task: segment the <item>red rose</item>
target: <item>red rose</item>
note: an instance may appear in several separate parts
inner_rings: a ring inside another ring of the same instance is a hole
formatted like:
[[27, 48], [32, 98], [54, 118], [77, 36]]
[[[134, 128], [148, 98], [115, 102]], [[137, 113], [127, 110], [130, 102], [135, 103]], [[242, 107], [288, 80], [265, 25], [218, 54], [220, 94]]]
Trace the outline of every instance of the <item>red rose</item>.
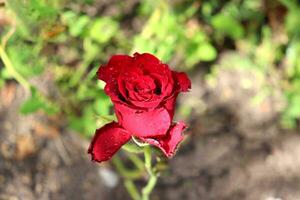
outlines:
[[173, 155], [177, 145], [183, 139], [182, 132], [186, 127], [183, 122], [176, 123], [172, 123], [174, 112], [176, 99], [179, 93], [188, 91], [191, 87], [191, 82], [185, 73], [171, 71], [167, 65], [162, 63], [153, 55], [146, 53], [143, 54], [135, 53], [133, 57], [125, 55], [116, 55], [111, 58], [107, 64], [100, 67], [97, 73], [99, 79], [106, 82], [105, 91], [110, 97], [114, 105], [115, 112], [118, 119], [118, 123], [112, 122], [97, 130], [89, 149], [89, 153], [92, 155], [92, 159], [99, 162], [107, 160], [124, 144], [133, 136], [158, 147], [169, 157]]

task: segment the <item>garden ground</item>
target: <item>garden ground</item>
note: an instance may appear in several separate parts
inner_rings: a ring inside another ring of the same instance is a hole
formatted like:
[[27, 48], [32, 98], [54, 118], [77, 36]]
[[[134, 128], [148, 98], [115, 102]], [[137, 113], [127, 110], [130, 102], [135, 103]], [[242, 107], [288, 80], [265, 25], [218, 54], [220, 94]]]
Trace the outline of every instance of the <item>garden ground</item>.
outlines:
[[[179, 105], [188, 104], [193, 108], [192, 115], [188, 119], [190, 128], [186, 131], [187, 137], [174, 158], [169, 161], [170, 167], [162, 174], [152, 197], [155, 200], [180, 200], [184, 199], [195, 200], [203, 199], [208, 200], [269, 200], [273, 199], [292, 200], [300, 200], [300, 176], [299, 172], [300, 164], [300, 137], [299, 133], [282, 130], [278, 124], [278, 110], [282, 105], [282, 101], [274, 95], [257, 104], [253, 104], [252, 99], [260, 89], [262, 83], [252, 74], [245, 70], [222, 69], [212, 85], [204, 79], [205, 71], [201, 70], [192, 76], [193, 88], [188, 95], [179, 100]], [[18, 113], [18, 107], [27, 95], [21, 87], [12, 81], [1, 90], [0, 107], [0, 160], [0, 199], [104, 199], [129, 199], [120, 179], [108, 162], [101, 164], [92, 163], [87, 153], [88, 141], [67, 128], [64, 119], [60, 117], [48, 117], [42, 113], [38, 113], [28, 116], [23, 116]], [[247, 88], [243, 83], [246, 79], [256, 83], [256, 87]], [[43, 77], [44, 82], [51, 81], [51, 76]]]

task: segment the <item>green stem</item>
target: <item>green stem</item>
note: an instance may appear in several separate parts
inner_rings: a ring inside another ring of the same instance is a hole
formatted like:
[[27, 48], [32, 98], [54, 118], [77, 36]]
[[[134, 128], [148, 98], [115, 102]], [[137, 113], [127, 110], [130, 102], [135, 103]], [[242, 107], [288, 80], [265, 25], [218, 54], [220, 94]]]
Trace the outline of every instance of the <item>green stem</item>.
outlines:
[[148, 200], [150, 199], [150, 195], [156, 184], [157, 180], [157, 175], [154, 171], [152, 167], [152, 155], [151, 146], [145, 146], [144, 149], [145, 165], [146, 169], [149, 174], [149, 179], [147, 184], [142, 190], [142, 199], [140, 200]]
[[22, 85], [25, 89], [30, 90], [31, 86], [29, 82], [20, 74], [16, 71], [9, 57], [5, 51], [4, 47], [2, 46], [0, 46], [0, 56], [6, 68], [10, 74], [14, 79]]
[[150, 173], [150, 176], [149, 180], [147, 184], [142, 190], [142, 200], [148, 200], [150, 199], [150, 195], [155, 186], [157, 182], [157, 177], [153, 172], [151, 175]]
[[152, 159], [152, 155], [151, 148], [150, 146], [146, 146], [145, 145], [144, 150], [145, 166], [148, 173], [151, 174], [152, 172], [151, 170], [152, 166], [152, 162], [151, 164]]
[[[158, 177], [152, 165], [152, 153], [151, 146], [146, 146], [143, 148], [144, 154], [144, 163], [142, 162], [138, 156], [139, 155], [132, 154], [130, 147], [128, 148], [129, 150], [128, 156], [129, 158], [137, 168], [136, 170], [127, 170], [122, 161], [118, 156], [114, 156], [113, 160], [112, 160], [119, 174], [124, 177], [125, 181], [124, 180], [124, 185], [129, 194], [133, 200], [149, 200], [150, 198], [151, 193], [153, 190], [157, 182]], [[139, 178], [143, 175], [145, 168], [148, 173], [149, 177], [148, 181], [144, 188], [142, 190], [140, 195], [135, 185], [133, 180]]]
[[137, 168], [141, 171], [145, 170], [144, 169], [144, 164], [143, 162], [137, 155], [133, 154], [130, 153], [128, 156], [129, 158]]
[[128, 143], [124, 145], [123, 144], [122, 149], [128, 152], [129, 153], [136, 153], [134, 154], [142, 153], [143, 151], [140, 147], [135, 144], [132, 144]]
[[133, 181], [133, 179], [135, 179], [140, 178], [143, 172], [143, 169], [139, 170], [131, 171], [127, 170], [121, 160], [118, 156], [114, 156], [114, 157], [112, 160], [119, 174], [125, 178], [124, 185], [127, 191], [133, 200], [141, 200], [140, 194], [139, 193]]
[[135, 185], [134, 186], [134, 182], [131, 180], [125, 180], [124, 183], [126, 189], [130, 195], [133, 200], [140, 200], [141, 198], [139, 193]]
[[89, 60], [85, 60], [87, 59], [83, 60], [83, 63], [82, 63], [74, 74], [70, 81], [70, 85], [73, 86], [74, 86], [79, 83], [80, 80], [84, 74], [89, 65], [90, 65], [91, 61]]
[[6, 33], [8, 34], [4, 35], [1, 41], [0, 50], [0, 56], [3, 62], [3, 63], [10, 74], [10, 75], [14, 77], [15, 80], [19, 82], [22, 86], [28, 90], [32, 89], [31, 88], [31, 84], [20, 74], [16, 71], [10, 59], [5, 50], [6, 45], [11, 36], [13, 35], [15, 31], [15, 27], [14, 26]]
[[126, 168], [119, 157], [118, 156], [114, 156], [112, 160], [113, 163], [116, 168], [116, 169], [120, 175], [126, 179], [131, 179], [129, 180], [136, 179], [137, 179], [141, 177], [143, 173], [143, 171], [139, 170], [130, 170], [126, 169]]

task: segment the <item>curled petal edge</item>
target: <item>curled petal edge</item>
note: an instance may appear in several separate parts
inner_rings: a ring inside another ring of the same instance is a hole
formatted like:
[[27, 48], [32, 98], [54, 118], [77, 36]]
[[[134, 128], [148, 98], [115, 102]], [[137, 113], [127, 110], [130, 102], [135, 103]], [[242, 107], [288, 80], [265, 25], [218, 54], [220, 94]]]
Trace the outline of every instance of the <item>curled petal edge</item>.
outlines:
[[167, 135], [165, 137], [157, 138], [141, 138], [143, 141], [148, 143], [157, 147], [163, 152], [165, 156], [170, 158], [171, 157], [175, 154], [177, 148], [180, 142], [184, 139], [183, 130], [186, 129], [186, 124], [185, 126], [184, 122], [178, 122], [174, 124], [173, 124], [168, 131]]
[[96, 130], [95, 134], [89, 147], [88, 152], [92, 156], [92, 160], [98, 162], [106, 161], [110, 159], [121, 147], [131, 139], [131, 134], [126, 130], [122, 128], [119, 124], [115, 122], [111, 122]]

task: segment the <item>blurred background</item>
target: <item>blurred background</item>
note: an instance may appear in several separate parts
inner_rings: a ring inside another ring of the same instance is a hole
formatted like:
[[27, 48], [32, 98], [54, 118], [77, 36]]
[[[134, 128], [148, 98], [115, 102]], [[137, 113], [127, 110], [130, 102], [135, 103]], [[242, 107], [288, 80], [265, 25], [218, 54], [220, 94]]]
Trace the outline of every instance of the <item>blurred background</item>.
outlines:
[[[96, 72], [100, 64], [105, 63], [112, 54], [131, 54], [135, 52], [146, 52], [153, 53], [175, 70], [188, 72], [192, 80], [192, 91], [179, 97], [175, 119], [185, 120], [189, 125], [186, 138], [173, 159], [169, 160], [169, 166], [163, 171], [152, 196], [154, 200], [300, 200], [300, 194], [300, 52], [300, 2], [296, 0], [221, 0], [125, 0], [0, 0], [0, 32], [1, 36], [0, 59], [0, 200], [77, 199], [125, 200], [130, 199], [122, 183], [122, 178], [110, 162], [99, 164], [92, 163], [86, 151], [96, 128], [106, 123], [113, 115], [112, 104], [103, 91], [104, 84], [97, 80]], [[142, 186], [146, 181], [142, 178], [136, 181]], [[127, 162], [123, 152], [118, 152], [119, 156]]]

